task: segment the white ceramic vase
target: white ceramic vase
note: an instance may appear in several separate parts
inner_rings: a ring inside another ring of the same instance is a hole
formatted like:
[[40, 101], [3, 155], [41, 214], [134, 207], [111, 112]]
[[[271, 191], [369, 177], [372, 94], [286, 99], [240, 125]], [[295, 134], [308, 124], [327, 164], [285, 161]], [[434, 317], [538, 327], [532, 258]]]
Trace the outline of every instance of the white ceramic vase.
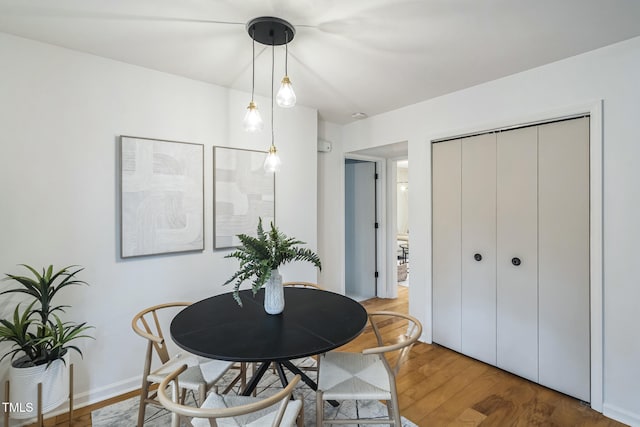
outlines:
[[36, 417], [37, 413], [37, 384], [42, 382], [42, 414], [46, 413], [61, 405], [68, 398], [69, 390], [69, 352], [63, 356], [65, 361], [59, 359], [52, 362], [48, 368], [46, 364], [25, 368], [16, 368], [11, 366], [9, 371], [10, 387], [10, 401], [17, 405], [10, 413], [11, 418], [20, 419]]
[[271, 270], [270, 276], [265, 285], [265, 290], [264, 305], [265, 311], [269, 314], [280, 314], [284, 309], [285, 302], [284, 299], [284, 290], [282, 284], [282, 277], [277, 269]]

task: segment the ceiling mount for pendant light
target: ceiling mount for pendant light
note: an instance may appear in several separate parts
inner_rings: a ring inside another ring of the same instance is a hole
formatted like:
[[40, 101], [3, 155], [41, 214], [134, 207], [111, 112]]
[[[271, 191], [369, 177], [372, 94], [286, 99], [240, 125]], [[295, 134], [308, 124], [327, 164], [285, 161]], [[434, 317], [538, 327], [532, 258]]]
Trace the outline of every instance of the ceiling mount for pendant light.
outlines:
[[252, 37], [252, 39], [264, 45], [271, 46], [280, 46], [288, 43], [292, 41], [295, 35], [295, 29], [292, 24], [282, 19], [274, 17], [257, 17], [248, 22], [246, 26], [248, 34]]

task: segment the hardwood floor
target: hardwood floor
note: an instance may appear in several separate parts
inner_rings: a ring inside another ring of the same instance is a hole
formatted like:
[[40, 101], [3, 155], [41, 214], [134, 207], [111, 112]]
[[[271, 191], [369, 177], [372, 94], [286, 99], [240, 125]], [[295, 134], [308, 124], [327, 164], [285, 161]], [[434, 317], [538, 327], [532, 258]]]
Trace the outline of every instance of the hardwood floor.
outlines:
[[[401, 414], [420, 426], [607, 426], [611, 427], [624, 425], [607, 418], [577, 400], [440, 346], [417, 343], [412, 349], [410, 356], [403, 366], [397, 378]], [[399, 286], [399, 299], [394, 300], [372, 299], [362, 303], [370, 311], [386, 310], [408, 312], [408, 288]], [[366, 332], [344, 348], [355, 351], [367, 347], [367, 334]]]
[[[74, 409], [72, 421], [71, 425], [74, 427], [92, 427], [91, 418], [91, 413], [92, 411], [139, 395], [139, 390], [130, 392], [90, 405], [78, 409]], [[68, 413], [65, 413], [52, 418], [44, 419], [44, 427], [58, 427], [69, 426]], [[29, 427], [37, 427], [37, 423], [26, 426]]]
[[[615, 427], [624, 425], [607, 418], [575, 399], [533, 383], [501, 370], [439, 346], [417, 343], [398, 375], [397, 384], [402, 415], [420, 426], [559, 426], [578, 426]], [[368, 311], [386, 310], [408, 312], [408, 288], [400, 286], [398, 299], [373, 299], [362, 302]], [[74, 427], [91, 427], [90, 412], [96, 409], [133, 396], [134, 392], [74, 411]], [[372, 331], [368, 330], [358, 338], [340, 349], [354, 351], [375, 345]], [[398, 326], [390, 322], [383, 327], [384, 337], [395, 337], [398, 333]], [[63, 415], [46, 421], [45, 426], [67, 426], [67, 417]]]

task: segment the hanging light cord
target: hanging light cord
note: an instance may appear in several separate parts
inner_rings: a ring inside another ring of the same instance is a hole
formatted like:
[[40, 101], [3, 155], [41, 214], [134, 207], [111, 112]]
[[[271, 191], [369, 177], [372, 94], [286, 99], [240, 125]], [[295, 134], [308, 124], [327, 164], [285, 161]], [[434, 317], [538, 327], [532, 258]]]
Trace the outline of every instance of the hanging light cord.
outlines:
[[253, 42], [252, 43], [252, 91], [251, 102], [254, 102], [254, 97], [255, 77], [255, 25], [252, 30], [252, 38]]
[[271, 79], [271, 124], [272, 148], [274, 145], [274, 95], [273, 97], [274, 89], [274, 63], [275, 59], [274, 48], [274, 42], [272, 38], [272, 56]]
[[288, 76], [288, 35], [288, 31], [285, 30], [285, 36], [286, 40], [285, 45], [285, 76]]

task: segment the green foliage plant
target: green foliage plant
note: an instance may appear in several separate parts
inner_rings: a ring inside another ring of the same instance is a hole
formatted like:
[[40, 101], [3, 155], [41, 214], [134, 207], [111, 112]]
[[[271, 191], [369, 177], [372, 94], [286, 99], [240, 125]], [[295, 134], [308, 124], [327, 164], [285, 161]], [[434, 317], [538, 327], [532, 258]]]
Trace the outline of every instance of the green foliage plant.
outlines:
[[262, 219], [259, 218], [257, 229], [257, 238], [243, 234], [236, 235], [242, 244], [235, 250], [224, 258], [237, 258], [240, 263], [240, 268], [223, 285], [234, 283], [234, 290], [233, 297], [240, 306], [243, 306], [238, 294], [240, 285], [246, 281], [250, 281], [253, 295], [264, 285], [269, 278], [272, 270], [276, 270], [280, 266], [292, 261], [305, 261], [313, 264], [321, 270], [321, 262], [317, 254], [310, 249], [297, 246], [306, 243], [287, 236], [278, 230], [271, 221], [269, 231], [263, 230]]
[[20, 264], [31, 272], [31, 277], [7, 274], [3, 281], [16, 281], [20, 286], [0, 292], [0, 295], [16, 293], [26, 294], [33, 299], [22, 312], [18, 303], [14, 309], [12, 318], [0, 319], [0, 342], [7, 342], [12, 343], [11, 349], [4, 354], [0, 360], [10, 356], [14, 367], [27, 367], [45, 364], [50, 365], [54, 360], [62, 359], [68, 350], [74, 350], [82, 356], [81, 350], [70, 342], [80, 338], [93, 338], [85, 333], [92, 327], [83, 323], [63, 322], [57, 313], [63, 313], [68, 306], [60, 305], [54, 305], [53, 298], [63, 289], [75, 285], [87, 285], [85, 281], [78, 280], [76, 275], [84, 269], [77, 266], [68, 266], [56, 272], [51, 264], [47, 269], [43, 268], [41, 273], [29, 265]]

